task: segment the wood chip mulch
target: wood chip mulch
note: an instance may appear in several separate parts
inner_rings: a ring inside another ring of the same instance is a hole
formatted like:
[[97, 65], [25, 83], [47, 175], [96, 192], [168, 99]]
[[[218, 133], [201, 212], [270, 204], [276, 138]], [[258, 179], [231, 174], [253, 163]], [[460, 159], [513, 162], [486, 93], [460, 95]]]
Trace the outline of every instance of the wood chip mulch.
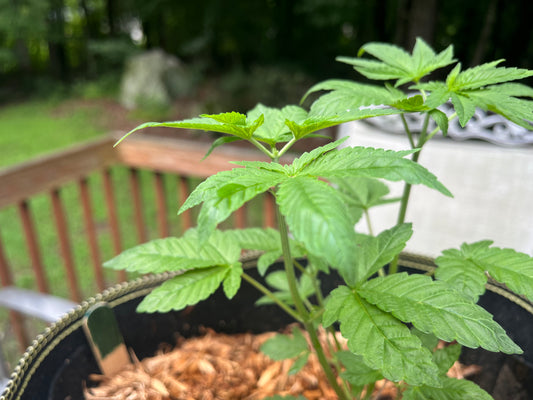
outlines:
[[[257, 335], [247, 334], [229, 335], [217, 333], [209, 330], [204, 336], [179, 341], [178, 346], [172, 350], [162, 351], [154, 356], [134, 363], [121, 372], [111, 377], [92, 375], [90, 381], [100, 383], [97, 387], [85, 388], [85, 400], [254, 400], [276, 395], [302, 395], [309, 400], [334, 400], [338, 398], [329, 385], [315, 356], [311, 355], [305, 367], [295, 375], [287, 375], [292, 364], [292, 360], [274, 361], [260, 352], [260, 346], [276, 333], [272, 332]], [[383, 400], [395, 398], [396, 388], [391, 382], [381, 381], [376, 384], [373, 399]], [[469, 372], [463, 373], [460, 365], [456, 363], [450, 372], [455, 377], [461, 377]], [[325, 333], [320, 337], [324, 344], [329, 339]]]

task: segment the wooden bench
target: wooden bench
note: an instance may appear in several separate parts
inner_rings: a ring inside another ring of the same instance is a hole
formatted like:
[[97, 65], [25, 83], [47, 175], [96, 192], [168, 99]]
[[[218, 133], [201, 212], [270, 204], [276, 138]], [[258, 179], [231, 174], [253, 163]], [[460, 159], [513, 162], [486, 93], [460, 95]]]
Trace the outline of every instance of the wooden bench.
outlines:
[[[148, 135], [138, 135], [113, 148], [117, 137], [109, 136], [11, 167], [0, 171], [0, 213], [7, 208], [16, 209], [13, 213], [19, 220], [31, 267], [32, 282], [24, 288], [17, 288], [17, 272], [9, 257], [10, 251], [1, 240], [12, 232], [3, 232], [0, 225], [0, 299], [0, 305], [9, 308], [9, 321], [12, 332], [18, 343], [19, 351], [24, 351], [29, 342], [28, 328], [23, 313], [50, 322], [95, 292], [84, 292], [80, 286], [79, 268], [73, 255], [73, 240], [83, 240], [88, 248], [89, 257], [82, 267], [92, 269], [89, 276], [98, 291], [129, 278], [124, 273], [112, 274], [102, 269], [102, 241], [102, 234], [110, 238], [113, 256], [125, 248], [120, 227], [123, 223], [117, 198], [119, 188], [114, 184], [113, 175], [118, 167], [127, 177], [127, 185], [120, 185], [134, 213], [128, 221], [138, 244], [157, 237], [165, 237], [175, 233], [176, 229], [169, 221], [178, 221], [180, 232], [193, 225], [192, 211], [187, 211], [177, 220], [177, 210], [197, 183], [214, 173], [236, 167], [228, 162], [235, 160], [254, 160], [262, 157], [256, 150], [245, 148], [219, 148], [202, 162], [210, 144], [188, 140], [170, 139]], [[45, 265], [43, 253], [58, 250], [42, 247], [39, 236], [39, 222], [32, 213], [32, 200], [38, 196], [46, 198], [55, 230], [62, 265]], [[230, 225], [235, 227], [256, 226], [274, 226], [275, 220], [273, 198], [267, 194], [261, 198], [259, 219], [244, 207], [236, 212]], [[77, 188], [79, 214], [83, 222], [83, 232], [72, 232], [62, 196], [66, 186]], [[96, 221], [92, 192], [95, 187], [88, 182], [96, 175], [101, 183], [107, 215], [103, 220]], [[154, 214], [147, 217], [145, 210], [148, 205], [141, 193], [147, 190], [154, 194]], [[63, 268], [63, 282], [51, 282], [47, 275], [51, 268]], [[57, 299], [58, 293], [52, 288], [60, 286], [63, 294], [68, 292], [68, 299]], [[175, 193], [168, 193], [168, 179], [174, 182]], [[175, 199], [171, 205], [168, 198]], [[150, 179], [141, 179], [141, 174]]]

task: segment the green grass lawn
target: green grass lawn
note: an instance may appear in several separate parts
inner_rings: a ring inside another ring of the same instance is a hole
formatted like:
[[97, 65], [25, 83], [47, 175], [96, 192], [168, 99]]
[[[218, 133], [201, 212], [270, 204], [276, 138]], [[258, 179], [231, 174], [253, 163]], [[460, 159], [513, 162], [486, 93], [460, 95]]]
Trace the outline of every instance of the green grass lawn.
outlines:
[[72, 144], [91, 139], [104, 134], [106, 130], [98, 124], [98, 110], [80, 110], [67, 113], [57, 113], [58, 101], [31, 101], [0, 108], [0, 167], [2, 167], [23, 161], [40, 154], [67, 147]]

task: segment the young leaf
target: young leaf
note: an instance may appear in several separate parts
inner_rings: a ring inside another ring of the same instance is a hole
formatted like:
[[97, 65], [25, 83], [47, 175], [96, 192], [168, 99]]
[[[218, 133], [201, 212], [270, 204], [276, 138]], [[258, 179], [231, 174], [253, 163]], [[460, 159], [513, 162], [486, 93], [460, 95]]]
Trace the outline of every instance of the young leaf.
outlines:
[[[293, 305], [293, 299], [289, 287], [286, 272], [282, 270], [270, 273], [266, 278], [266, 281], [269, 285], [278, 290], [274, 294], [277, 298], [288, 304]], [[297, 283], [297, 287], [301, 298], [307, 298], [316, 293], [311, 278], [306, 274], [302, 274]], [[259, 305], [271, 304], [272, 300], [265, 296], [263, 296], [255, 303]]]
[[411, 224], [402, 224], [394, 227], [381, 233], [376, 237], [368, 237], [358, 243], [354, 259], [355, 263], [353, 268], [354, 274], [350, 276], [353, 278], [346, 283], [353, 285], [364, 280], [375, 273], [381, 268], [391, 261], [403, 249], [413, 233]]
[[264, 115], [265, 119], [264, 124], [254, 131], [253, 136], [256, 139], [267, 143], [273, 146], [277, 143], [281, 142], [285, 142], [291, 139], [292, 135], [289, 129], [284, 123], [287, 119], [299, 122], [304, 121], [307, 117], [307, 111], [300, 107], [296, 106], [287, 106], [282, 109], [272, 108], [259, 104], [247, 113], [249, 119], [253, 120], [257, 119], [260, 115]]
[[150, 122], [140, 125], [123, 136], [115, 145], [116, 146], [127, 137], [136, 131], [150, 127], [164, 127], [190, 129], [209, 131], [228, 134], [244, 139], [249, 139], [257, 128], [262, 125], [264, 121], [264, 117], [260, 116], [256, 119], [252, 121], [248, 121], [245, 115], [233, 112], [214, 115], [203, 115], [198, 118], [188, 119], [180, 121], [162, 122]]
[[[533, 300], [533, 258], [524, 253], [521, 253], [511, 249], [504, 249], [496, 247], [488, 247], [493, 243], [490, 241], [483, 241], [470, 244], [463, 244], [460, 250], [445, 250], [442, 256], [437, 258], [436, 262], [439, 267], [436, 271], [437, 279], [444, 280], [453, 286], [457, 286], [466, 290], [468, 295], [475, 298], [484, 292], [483, 286], [486, 282], [485, 271], [496, 281], [506, 284], [512, 290]], [[475, 282], [466, 282], [466, 278], [459, 275], [459, 271], [475, 278]]]
[[439, 110], [435, 109], [434, 109], [430, 111], [429, 112], [430, 117], [434, 120], [444, 136], [448, 135], [447, 134], [449, 121], [447, 115], [443, 112]]
[[162, 284], [145, 297], [138, 307], [138, 312], [167, 312], [171, 310], [180, 310], [190, 305], [194, 305], [200, 301], [205, 299], [215, 292], [225, 278], [231, 268], [227, 265], [223, 265], [186, 271], [182, 274], [172, 278]]
[[368, 210], [373, 207], [399, 201], [399, 198], [386, 199], [385, 196], [389, 194], [389, 190], [388, 186], [379, 180], [374, 178], [360, 177], [351, 177], [347, 178], [334, 178], [330, 181], [339, 187], [337, 188], [346, 196], [345, 200], [348, 204], [363, 210]]
[[410, 81], [417, 82], [423, 77], [435, 70], [446, 66], [454, 62], [452, 45], [437, 55], [422, 39], [417, 38], [415, 46], [411, 55], [397, 46], [385, 43], [369, 43], [364, 45], [359, 52], [360, 57], [365, 51], [381, 61], [377, 61], [357, 58], [338, 58], [338, 61], [344, 62], [353, 65], [357, 71], [368, 78], [382, 80], [397, 79], [395, 86], [399, 86]]
[[473, 116], [475, 112], [476, 106], [474, 102], [467, 96], [457, 93], [452, 92], [450, 95], [452, 103], [457, 113], [461, 127], [465, 127], [467, 123]]
[[360, 387], [377, 381], [383, 379], [382, 374], [377, 370], [371, 368], [366, 365], [362, 356], [357, 355], [347, 351], [341, 351], [335, 354], [346, 370], [341, 373], [341, 377], [353, 385]]
[[335, 115], [333, 116], [317, 116], [313, 118], [306, 119], [306, 120], [299, 123], [292, 121], [286, 119], [285, 123], [289, 128], [295, 138], [299, 140], [310, 134], [319, 130], [338, 125], [346, 121], [344, 119], [340, 119]]
[[439, 338], [449, 342], [455, 340], [463, 345], [473, 348], [482, 347], [490, 351], [508, 353], [506, 354], [522, 353], [521, 349], [508, 337], [503, 329], [492, 318], [491, 314], [479, 306], [460, 295], [447, 284], [441, 281], [435, 281], [429, 276], [415, 274], [400, 273], [382, 277], [375, 278], [361, 285], [357, 291], [365, 300], [405, 322], [411, 323], [418, 329], [424, 332], [430, 332]]
[[[303, 243], [310, 252], [325, 259], [333, 266], [340, 269], [341, 274], [346, 273], [353, 264], [354, 240], [355, 235], [354, 228], [345, 217], [346, 209], [339, 193], [326, 183], [313, 178], [302, 176], [290, 179], [280, 185], [277, 195], [277, 200], [282, 214], [286, 217], [288, 225], [296, 240]], [[331, 251], [334, 247], [337, 251]]]
[[280, 361], [285, 359], [289, 359], [301, 356], [303, 354], [309, 354], [309, 347], [307, 342], [300, 329], [296, 327], [292, 329], [292, 336], [282, 334], [278, 334], [264, 342], [260, 349], [265, 354], [272, 359], [276, 361]]
[[341, 286], [331, 292], [326, 305], [323, 317], [323, 325], [327, 327], [337, 320], [340, 322], [340, 329], [342, 334], [348, 341], [348, 347], [353, 353], [361, 355], [364, 359], [366, 365], [381, 372], [385, 378], [396, 382], [402, 380], [413, 385], [420, 385], [441, 386], [440, 381], [437, 377], [438, 373], [437, 366], [433, 363], [431, 352], [422, 346], [420, 341], [416, 336], [412, 335], [405, 325], [390, 314], [383, 311], [361, 298], [356, 292], [345, 286]]
[[442, 387], [440, 388], [425, 386], [409, 386], [406, 391], [403, 392], [402, 400], [455, 400], [459, 399], [480, 400], [493, 400], [492, 396], [491, 396], [477, 385], [474, 383], [465, 379], [456, 379], [444, 377], [445, 378], [441, 378]]
[[[248, 228], [246, 229], [226, 230], [224, 232], [228, 239], [234, 241], [240, 248], [248, 250], [257, 250], [265, 252], [259, 258], [257, 264], [258, 270], [263, 276], [269, 266], [276, 262], [282, 256], [281, 239], [278, 231], [271, 228], [261, 229], [263, 228]], [[304, 257], [306, 251], [301, 245], [290, 239], [290, 245], [291, 255], [296, 258]]]
[[169, 238], [159, 239], [139, 245], [127, 250], [104, 264], [105, 268], [122, 269], [132, 272], [147, 273], [158, 273], [170, 271], [176, 271], [208, 267], [217, 265], [231, 264], [239, 260], [241, 249], [225, 237], [223, 233], [219, 231], [215, 232], [203, 246], [199, 246], [198, 234], [196, 230], [190, 230], [182, 238]]
[[241, 282], [241, 278], [243, 271], [242, 265], [239, 261], [229, 266], [229, 270], [223, 282], [223, 289], [225, 294], [228, 299], [232, 299], [238, 291], [240, 287]]
[[423, 184], [428, 187], [435, 189], [446, 195], [451, 197], [451, 193], [442, 185], [432, 173], [417, 163], [403, 157], [415, 151], [401, 151], [397, 152], [388, 150], [358, 147], [348, 147], [337, 151], [332, 151], [324, 154], [299, 171], [300, 175], [320, 176], [327, 179], [331, 178], [342, 177], [360, 176], [386, 179], [392, 181], [403, 181], [413, 184]]
[[306, 166], [313, 161], [318, 158], [323, 154], [333, 150], [349, 138], [345, 137], [338, 140], [316, 148], [309, 152], [305, 152], [299, 157], [294, 160], [287, 168], [287, 174], [291, 176], [295, 176]]

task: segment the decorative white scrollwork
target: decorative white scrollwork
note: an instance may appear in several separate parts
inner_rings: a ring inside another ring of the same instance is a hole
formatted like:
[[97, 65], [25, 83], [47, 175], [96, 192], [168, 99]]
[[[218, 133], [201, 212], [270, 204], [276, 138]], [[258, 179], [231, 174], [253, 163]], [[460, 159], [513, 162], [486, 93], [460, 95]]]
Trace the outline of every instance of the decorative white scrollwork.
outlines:
[[[450, 121], [447, 137], [457, 140], [477, 139], [484, 140], [498, 145], [507, 146], [523, 146], [533, 144], [533, 132], [511, 122], [500, 115], [484, 111], [478, 108], [472, 118], [463, 129], [460, 125], [457, 117]], [[391, 115], [371, 118], [364, 121], [384, 131], [392, 133], [404, 133], [404, 127], [400, 115]], [[414, 133], [418, 133], [422, 131], [425, 115], [418, 113], [404, 114], [410, 130]], [[451, 105], [447, 103], [438, 108], [447, 115], [451, 115], [454, 111]], [[432, 131], [436, 126], [434, 121], [430, 120], [428, 131]]]

